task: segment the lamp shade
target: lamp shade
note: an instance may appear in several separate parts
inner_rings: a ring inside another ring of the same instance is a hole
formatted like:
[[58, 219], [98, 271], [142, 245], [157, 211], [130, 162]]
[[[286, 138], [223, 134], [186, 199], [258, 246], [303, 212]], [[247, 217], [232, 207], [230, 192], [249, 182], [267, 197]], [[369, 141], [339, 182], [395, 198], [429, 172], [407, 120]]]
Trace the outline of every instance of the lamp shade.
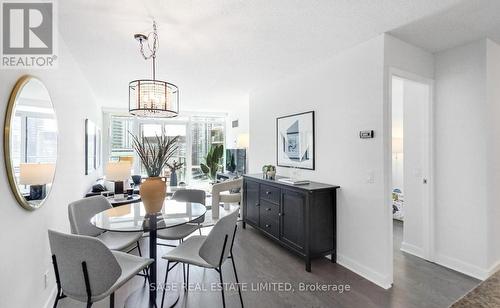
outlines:
[[123, 181], [130, 177], [131, 171], [131, 163], [127, 161], [121, 161], [119, 162], [108, 162], [107, 166], [105, 171], [106, 179], [110, 181]]
[[243, 134], [239, 134], [237, 138], [237, 148], [248, 148], [249, 146], [249, 134], [247, 133], [241, 133]]
[[392, 139], [392, 153], [403, 153], [403, 138], [400, 138], [396, 137]]
[[55, 171], [55, 164], [51, 163], [20, 163], [20, 169], [19, 184], [24, 185], [41, 185], [51, 183], [53, 179]]
[[129, 110], [130, 114], [141, 117], [155, 117], [159, 118], [163, 117], [168, 118], [177, 116], [179, 111], [179, 92], [176, 85], [166, 82], [158, 80], [136, 80], [129, 83]]
[[134, 159], [134, 157], [132, 156], [121, 156], [120, 158], [119, 156], [119, 161], [122, 162], [127, 162], [131, 164], [132, 166]]

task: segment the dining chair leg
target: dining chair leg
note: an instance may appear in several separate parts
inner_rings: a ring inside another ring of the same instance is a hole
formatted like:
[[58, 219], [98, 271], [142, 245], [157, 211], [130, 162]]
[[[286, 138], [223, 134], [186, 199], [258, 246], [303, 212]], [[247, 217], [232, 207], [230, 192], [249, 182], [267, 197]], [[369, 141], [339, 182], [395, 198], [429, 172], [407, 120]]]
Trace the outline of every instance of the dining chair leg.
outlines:
[[142, 254], [139, 242], [138, 240], [136, 243], [138, 251], [139, 256], [143, 257], [142, 256]]
[[185, 287], [186, 285], [186, 276], [185, 267], [185, 263], [182, 264], [183, 268], [183, 281]]
[[114, 303], [115, 299], [114, 294], [115, 296], [114, 291], [112, 294], [111, 292], [110, 299], [110, 308], [114, 308]]
[[164, 282], [162, 295], [161, 308], [163, 308], [164, 301], [166, 289], [168, 276], [169, 269], [170, 263], [170, 261], [167, 261], [167, 266], [166, 271], [165, 278]]
[[187, 267], [187, 273], [186, 288], [186, 293], [189, 289], [189, 278], [190, 266], [188, 262]]
[[225, 303], [224, 291], [224, 287], [222, 274], [222, 270], [221, 266], [218, 270], [220, 279], [221, 287], [222, 300], [223, 304], [223, 308], [227, 307], [226, 306]]
[[91, 308], [92, 306], [92, 302], [87, 302], [87, 308]]
[[198, 228], [200, 236], [202, 236], [201, 225], [202, 224], [198, 223]]
[[56, 308], [59, 300], [60, 299], [62, 298], [62, 292], [59, 275], [58, 269], [56, 256], [54, 255], [52, 255], [52, 261], [55, 274], [57, 289], [57, 293], [56, 298], [54, 303], [53, 308]]
[[[141, 250], [139, 241], [136, 242], [136, 247], [138, 251], [139, 256], [142, 257], [142, 252]], [[144, 277], [144, 281], [147, 282], [148, 280], [148, 273], [146, 269], [143, 269]]]
[[241, 307], [243, 308], [244, 306], [242, 298], [242, 295], [240, 287], [239, 280], [237, 274], [236, 268], [234, 260], [234, 256], [231, 256], [231, 259], [235, 276], [238, 290], [239, 296], [240, 297]]

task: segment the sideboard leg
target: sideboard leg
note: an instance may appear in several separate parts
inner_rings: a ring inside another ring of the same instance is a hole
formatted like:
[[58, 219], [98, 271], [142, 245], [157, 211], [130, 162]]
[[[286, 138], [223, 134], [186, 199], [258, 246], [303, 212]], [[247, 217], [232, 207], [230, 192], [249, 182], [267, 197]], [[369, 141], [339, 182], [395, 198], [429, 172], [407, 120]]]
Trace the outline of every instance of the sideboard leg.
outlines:
[[243, 229], [246, 229], [246, 222], [242, 221], [244, 222], [242, 223]]
[[310, 257], [306, 257], [305, 264], [305, 268], [307, 272], [311, 272], [311, 261]]
[[331, 263], [336, 263], [336, 253], [332, 253], [331, 256], [331, 261], [330, 259]]

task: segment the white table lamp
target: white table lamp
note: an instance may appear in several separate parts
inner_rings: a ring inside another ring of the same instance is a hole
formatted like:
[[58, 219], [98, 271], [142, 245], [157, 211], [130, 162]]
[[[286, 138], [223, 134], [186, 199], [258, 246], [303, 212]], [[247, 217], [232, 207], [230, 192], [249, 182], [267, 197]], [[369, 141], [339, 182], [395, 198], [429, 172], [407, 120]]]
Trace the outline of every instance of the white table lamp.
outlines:
[[114, 183], [115, 198], [123, 197], [124, 190], [123, 183], [126, 180], [130, 177], [131, 173], [132, 164], [128, 161], [121, 161], [119, 162], [108, 162], [105, 171], [106, 180], [113, 181]]
[[52, 182], [54, 177], [55, 169], [55, 164], [51, 163], [21, 163], [20, 166], [19, 185], [30, 185], [30, 200], [41, 200], [45, 198], [46, 194], [46, 185]]
[[245, 149], [249, 147], [249, 134], [247, 133], [241, 133], [243, 134], [239, 134], [237, 138], [237, 148], [241, 148]]

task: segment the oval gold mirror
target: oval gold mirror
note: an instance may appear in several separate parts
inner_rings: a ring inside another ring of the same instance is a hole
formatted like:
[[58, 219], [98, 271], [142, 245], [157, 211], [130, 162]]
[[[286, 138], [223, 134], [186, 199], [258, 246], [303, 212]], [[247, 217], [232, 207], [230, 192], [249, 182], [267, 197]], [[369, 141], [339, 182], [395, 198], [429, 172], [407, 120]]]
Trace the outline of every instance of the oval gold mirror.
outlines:
[[40, 80], [31, 76], [22, 76], [17, 82], [10, 96], [6, 114], [4, 130], [4, 155], [8, 178], [12, 190], [17, 200], [25, 209], [33, 210], [42, 206], [51, 189], [55, 172], [57, 156], [57, 141], [58, 133], [56, 116], [48, 90]]

